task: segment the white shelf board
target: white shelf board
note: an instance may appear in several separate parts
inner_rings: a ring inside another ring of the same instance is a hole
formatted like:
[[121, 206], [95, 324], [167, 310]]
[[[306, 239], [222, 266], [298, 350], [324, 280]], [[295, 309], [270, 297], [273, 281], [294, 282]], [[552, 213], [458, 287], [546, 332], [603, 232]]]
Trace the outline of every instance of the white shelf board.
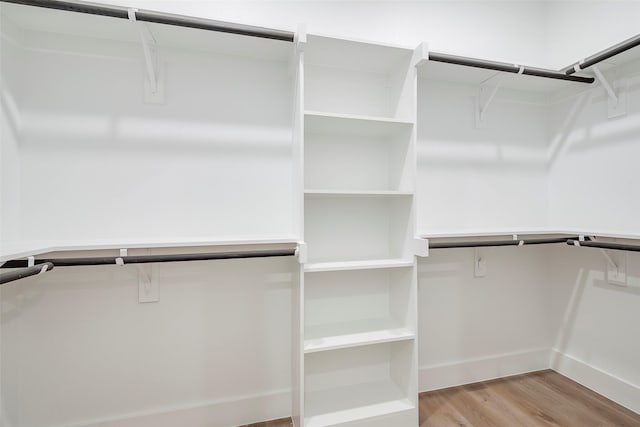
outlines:
[[544, 236], [553, 235], [559, 235], [580, 236], [578, 235], [612, 238], [616, 238], [636, 240], [640, 240], [640, 234], [611, 230], [585, 230], [565, 228], [550, 228], [542, 227], [536, 228], [511, 230], [501, 229], [479, 229], [457, 230], [422, 231], [417, 233], [420, 238], [431, 239], [450, 238], [454, 238], [504, 236], [509, 236], [516, 234], [519, 236], [533, 236], [540, 235]]
[[345, 114], [341, 114], [307, 110], [305, 113], [305, 132], [315, 134], [322, 134], [373, 137], [379, 138], [392, 136], [404, 131], [409, 131], [414, 124], [412, 121], [376, 116], [372, 116]]
[[328, 190], [320, 189], [309, 189], [304, 191], [306, 196], [340, 196], [363, 197], [368, 197], [385, 196], [396, 197], [400, 196], [405, 197], [415, 195], [412, 191], [379, 190], [340, 190], [326, 189]]
[[422, 238], [446, 238], [469, 237], [510, 236], [514, 234], [521, 235], [539, 235], [562, 234], [571, 234], [545, 227], [532, 227], [534, 228], [522, 229], [485, 229], [481, 228], [475, 229], [445, 230], [424, 231], [416, 233]]
[[211, 238], [193, 239], [158, 240], [148, 240], [144, 241], [136, 240], [100, 241], [39, 243], [4, 246], [0, 255], [0, 262], [52, 252], [107, 250], [149, 248], [174, 248], [228, 246], [249, 246], [272, 245], [297, 245], [299, 239], [292, 236], [277, 236], [269, 237], [258, 236], [254, 237], [240, 237], [236, 238], [228, 237], [220, 239]]
[[[2, 3], [0, 12], [21, 28], [30, 31], [80, 37], [84, 39], [98, 39], [132, 43], [140, 46], [140, 36], [136, 28], [129, 20], [125, 19], [12, 4]], [[156, 40], [158, 46], [242, 56], [288, 62], [293, 48], [293, 43], [268, 39], [154, 23], [145, 23]]]
[[349, 261], [327, 262], [318, 262], [308, 263], [304, 265], [304, 272], [325, 272], [334, 271], [355, 270], [372, 269], [395, 268], [401, 268], [412, 267], [414, 264], [414, 259], [377, 259], [375, 260], [361, 260]]
[[415, 333], [403, 326], [395, 319], [389, 317], [376, 319], [364, 319], [355, 321], [309, 326], [305, 329], [304, 352], [309, 353], [361, 346], [414, 339]]
[[412, 48], [379, 43], [314, 34], [308, 34], [305, 50], [305, 61], [310, 64], [361, 71], [365, 72], [386, 74], [395, 71], [398, 64], [405, 62], [409, 65], [413, 52]]
[[359, 384], [351, 386], [312, 392], [307, 393], [305, 403], [306, 407], [305, 427], [324, 427], [373, 418], [415, 409], [415, 407], [396, 385], [391, 380], [378, 382]]

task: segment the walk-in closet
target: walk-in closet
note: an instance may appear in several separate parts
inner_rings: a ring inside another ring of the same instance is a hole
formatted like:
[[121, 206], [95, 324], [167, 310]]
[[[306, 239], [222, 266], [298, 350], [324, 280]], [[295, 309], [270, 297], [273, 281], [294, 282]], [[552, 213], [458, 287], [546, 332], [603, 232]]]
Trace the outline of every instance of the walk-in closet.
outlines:
[[636, 171], [640, 150], [640, 4], [623, 1], [311, 1], [1, 0], [0, 9], [0, 427], [384, 427], [640, 426], [640, 189]]

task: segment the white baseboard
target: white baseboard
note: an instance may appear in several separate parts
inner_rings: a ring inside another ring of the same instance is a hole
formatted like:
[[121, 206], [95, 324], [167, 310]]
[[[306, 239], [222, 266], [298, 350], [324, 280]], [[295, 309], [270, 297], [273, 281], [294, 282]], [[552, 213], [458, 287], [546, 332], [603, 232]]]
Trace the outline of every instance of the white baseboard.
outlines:
[[419, 388], [420, 392], [435, 390], [455, 386], [540, 370], [549, 369], [550, 348], [534, 349], [510, 353], [494, 355], [487, 357], [463, 360], [458, 362], [421, 367], [419, 373]]
[[585, 362], [564, 354], [555, 349], [551, 351], [550, 368], [561, 374], [635, 412], [640, 414], [640, 387], [618, 378], [611, 374], [592, 366]]
[[254, 423], [269, 420], [290, 417], [291, 413], [291, 390], [278, 390], [265, 393], [254, 395], [203, 403], [187, 407], [167, 409], [157, 412], [132, 414], [111, 419], [96, 420], [74, 425], [85, 427], [223, 427], [230, 427]]

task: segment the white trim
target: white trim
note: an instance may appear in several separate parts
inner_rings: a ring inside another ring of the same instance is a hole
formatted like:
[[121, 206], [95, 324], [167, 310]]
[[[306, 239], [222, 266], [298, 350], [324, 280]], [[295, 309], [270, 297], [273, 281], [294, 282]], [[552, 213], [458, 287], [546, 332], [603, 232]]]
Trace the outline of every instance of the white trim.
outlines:
[[551, 351], [550, 365], [551, 369], [561, 374], [631, 410], [640, 414], [640, 386], [626, 381], [576, 358], [565, 354], [555, 349]]
[[419, 392], [429, 391], [503, 377], [530, 372], [548, 369], [549, 365], [550, 349], [546, 348], [539, 348], [510, 353], [498, 354], [480, 358], [469, 359], [456, 362], [421, 367], [419, 371]]
[[145, 427], [178, 426], [187, 425], [191, 427], [228, 427], [290, 417], [291, 411], [291, 389], [279, 389], [256, 394], [247, 395], [164, 408], [152, 411], [143, 411], [99, 419], [87, 420], [70, 424], [61, 424], [56, 427]]

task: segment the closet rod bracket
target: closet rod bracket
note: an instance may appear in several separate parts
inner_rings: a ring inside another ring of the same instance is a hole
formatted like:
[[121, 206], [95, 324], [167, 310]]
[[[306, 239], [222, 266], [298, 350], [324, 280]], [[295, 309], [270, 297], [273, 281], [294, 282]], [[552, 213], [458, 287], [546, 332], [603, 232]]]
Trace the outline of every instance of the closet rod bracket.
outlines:
[[147, 77], [145, 81], [144, 92], [144, 101], [147, 103], [160, 103], [164, 102], [164, 91], [161, 82], [159, 55], [158, 54], [155, 38], [145, 23], [138, 21], [136, 18], [137, 9], [133, 8], [127, 9], [129, 21], [134, 24], [139, 35], [142, 47], [144, 63]]
[[[475, 119], [476, 128], [482, 128], [484, 123], [484, 119], [486, 112], [494, 99], [502, 83], [504, 77], [503, 73], [498, 72], [481, 83], [478, 94], [476, 98], [476, 103], [475, 110], [476, 114]], [[484, 94], [488, 92], [488, 96]]]
[[[619, 260], [614, 260], [609, 250], [601, 248], [599, 248], [600, 252], [607, 261], [606, 279], [609, 284], [621, 286], [627, 286], [627, 254], [625, 253], [619, 254], [615, 257]], [[596, 237], [594, 236], [589, 237], [592, 241], [596, 241]]]
[[608, 97], [608, 118], [616, 118], [627, 114], [627, 100], [625, 87], [626, 85], [626, 81], [622, 80], [612, 84], [602, 72], [597, 65], [593, 65], [592, 68], [597, 80], [604, 89]]
[[299, 264], [304, 264], [308, 262], [308, 245], [304, 242], [298, 242], [298, 244], [294, 255], [297, 257]]
[[304, 52], [307, 42], [307, 36], [306, 25], [300, 22], [297, 26], [297, 30], [294, 36], [294, 43], [296, 51], [300, 52]]
[[416, 256], [421, 257], [428, 257], [429, 255], [429, 239], [425, 238], [416, 237], [415, 239], [414, 237], [414, 252]]

